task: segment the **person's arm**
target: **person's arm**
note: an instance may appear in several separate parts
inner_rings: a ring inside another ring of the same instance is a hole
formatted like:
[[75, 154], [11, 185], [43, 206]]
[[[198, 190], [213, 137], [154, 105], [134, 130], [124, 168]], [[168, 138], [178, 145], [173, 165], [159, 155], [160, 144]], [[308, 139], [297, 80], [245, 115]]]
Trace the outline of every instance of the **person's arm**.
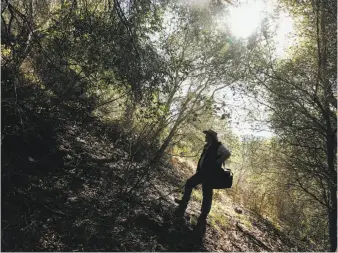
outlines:
[[221, 144], [218, 150], [218, 152], [219, 156], [217, 160], [216, 160], [218, 165], [222, 165], [222, 163], [228, 159], [231, 155], [230, 151], [227, 149], [222, 145]]

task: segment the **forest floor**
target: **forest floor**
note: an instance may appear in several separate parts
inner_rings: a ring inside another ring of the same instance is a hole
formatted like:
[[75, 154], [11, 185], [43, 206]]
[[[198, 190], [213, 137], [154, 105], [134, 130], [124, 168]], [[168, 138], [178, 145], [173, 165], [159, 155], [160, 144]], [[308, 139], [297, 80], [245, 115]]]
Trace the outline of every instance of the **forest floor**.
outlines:
[[[158, 168], [149, 181], [129, 194], [120, 194], [129, 187], [123, 183], [128, 171], [128, 165], [132, 165], [133, 171], [142, 166], [142, 162], [128, 162], [128, 148], [120, 142], [121, 130], [116, 126], [103, 123], [82, 109], [69, 106], [60, 106], [50, 111], [38, 111], [26, 107], [22, 113], [25, 117], [22, 131], [11, 132], [11, 122], [5, 122], [2, 139], [2, 202], [1, 251], [8, 251], [303, 251], [307, 249], [287, 236], [266, 219], [236, 204], [220, 190], [215, 192], [212, 210], [207, 222], [207, 232], [202, 240], [193, 230], [200, 210], [201, 188], [194, 190], [185, 220], [179, 222], [173, 215], [176, 206], [174, 199], [186, 179], [193, 174], [193, 169], [186, 163], [178, 159], [165, 162]], [[6, 121], [15, 120], [8, 110]]]

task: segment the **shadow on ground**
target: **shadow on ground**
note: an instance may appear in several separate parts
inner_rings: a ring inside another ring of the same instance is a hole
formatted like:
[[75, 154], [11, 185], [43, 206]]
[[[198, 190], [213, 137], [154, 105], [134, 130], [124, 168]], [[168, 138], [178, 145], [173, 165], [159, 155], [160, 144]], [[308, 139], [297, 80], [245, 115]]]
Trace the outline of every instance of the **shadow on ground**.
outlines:
[[[189, 176], [184, 165], [178, 169], [167, 163], [160, 165], [146, 183], [135, 189], [132, 193], [128, 193], [143, 165], [141, 160], [150, 156], [143, 147], [136, 160], [130, 161], [126, 150], [132, 148], [125, 133], [115, 124], [106, 124], [90, 114], [87, 105], [76, 101], [63, 103], [55, 107], [50, 106], [56, 103], [39, 90], [20, 90], [18, 96], [27, 98], [20, 105], [6, 104], [7, 94], [3, 93], [2, 110], [2, 135], [1, 156], [2, 174], [1, 251], [177, 251], [187, 252], [192, 251], [286, 251], [293, 248], [285, 243], [278, 231], [256, 217], [251, 223], [259, 222], [248, 228], [237, 222], [238, 218], [229, 217], [229, 228], [218, 231], [209, 224], [206, 237], [202, 239], [197, 235], [189, 221], [179, 221], [173, 217], [175, 205], [169, 195], [173, 189], [181, 187], [184, 179]], [[195, 215], [199, 207], [195, 207], [191, 214]], [[267, 236], [272, 230], [274, 237]]]
[[[16, 108], [8, 107], [2, 110], [2, 198], [2, 226], [1, 231], [2, 251], [168, 251], [205, 251], [203, 244], [187, 222], [178, 224], [170, 215], [172, 210], [157, 209], [159, 202], [153, 198], [147, 198], [144, 188], [129, 195], [125, 194], [126, 184], [122, 177], [126, 170], [123, 136], [117, 126], [106, 124], [91, 116], [86, 107], [76, 103], [69, 105], [62, 104], [51, 111], [49, 102], [45, 104], [37, 104], [33, 101], [24, 101], [19, 117]], [[18, 124], [23, 114], [23, 125]], [[37, 111], [40, 107], [45, 109]]]
[[178, 220], [170, 215], [171, 214], [163, 215], [162, 221], [152, 219], [142, 213], [141, 215], [137, 216], [134, 224], [136, 228], [144, 229], [149, 232], [148, 236], [154, 236], [161, 247], [162, 250], [167, 251], [175, 252], [180, 251], [186, 252], [197, 251], [207, 251], [204, 246], [203, 242], [203, 238], [197, 234], [197, 233], [187, 221], [182, 219]]

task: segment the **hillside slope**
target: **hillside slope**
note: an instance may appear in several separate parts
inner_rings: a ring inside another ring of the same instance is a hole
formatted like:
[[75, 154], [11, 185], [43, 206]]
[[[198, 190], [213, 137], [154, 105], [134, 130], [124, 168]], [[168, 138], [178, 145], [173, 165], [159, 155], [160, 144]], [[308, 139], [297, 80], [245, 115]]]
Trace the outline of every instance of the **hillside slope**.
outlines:
[[[208, 221], [206, 237], [200, 241], [193, 229], [199, 212], [201, 196], [200, 189], [195, 190], [184, 222], [178, 222], [172, 215], [176, 206], [173, 200], [179, 189], [193, 172], [188, 165], [177, 160], [174, 164], [165, 161], [141, 187], [129, 193], [127, 182], [136, 182], [133, 178], [142, 166], [142, 162], [129, 161], [126, 141], [120, 142], [121, 138], [126, 140], [121, 129], [116, 126], [103, 123], [88, 114], [80, 108], [74, 109], [66, 106], [55, 109], [52, 114], [48, 112], [33, 113], [26, 119], [30, 126], [23, 134], [8, 130], [4, 132], [2, 147], [2, 251], [226, 251], [298, 251], [306, 249], [288, 238], [268, 221], [244, 208], [239, 207], [223, 194], [215, 193], [212, 211]], [[11, 124], [9, 116], [6, 123], [10, 128]], [[25, 114], [30, 115], [28, 109]]]

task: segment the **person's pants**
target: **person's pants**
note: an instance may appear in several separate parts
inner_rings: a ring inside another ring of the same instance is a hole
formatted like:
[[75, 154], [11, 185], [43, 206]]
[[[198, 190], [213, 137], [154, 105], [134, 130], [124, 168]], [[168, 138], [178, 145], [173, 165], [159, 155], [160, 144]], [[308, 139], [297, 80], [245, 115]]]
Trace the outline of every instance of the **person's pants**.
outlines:
[[202, 184], [203, 199], [202, 203], [201, 212], [201, 218], [206, 218], [209, 213], [211, 209], [212, 202], [213, 190], [209, 185], [203, 182], [204, 177], [201, 173], [197, 173], [188, 179], [185, 185], [185, 190], [179, 208], [183, 214], [184, 214], [191, 196], [192, 190], [195, 187], [199, 184]]

